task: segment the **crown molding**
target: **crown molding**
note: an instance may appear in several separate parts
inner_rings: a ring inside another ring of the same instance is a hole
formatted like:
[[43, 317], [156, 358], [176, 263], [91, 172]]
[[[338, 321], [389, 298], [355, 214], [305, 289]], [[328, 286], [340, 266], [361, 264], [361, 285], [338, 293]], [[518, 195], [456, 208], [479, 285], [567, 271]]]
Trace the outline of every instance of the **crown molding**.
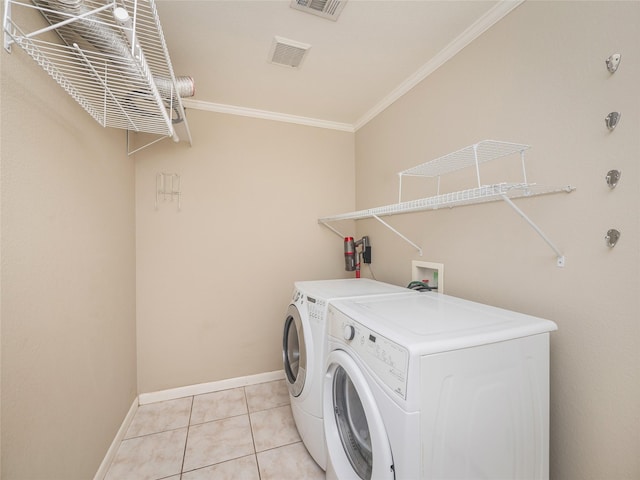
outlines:
[[355, 132], [353, 124], [342, 123], [275, 112], [236, 106], [202, 101], [185, 98], [182, 101], [185, 108], [190, 108], [194, 109], [234, 115], [270, 120], [328, 129], [343, 131], [352, 133]]
[[526, 0], [502, 0], [493, 7], [457, 37], [435, 56], [415, 73], [408, 78], [355, 122], [354, 127], [355, 132], [361, 128], [432, 73], [458, 53], [496, 23]]

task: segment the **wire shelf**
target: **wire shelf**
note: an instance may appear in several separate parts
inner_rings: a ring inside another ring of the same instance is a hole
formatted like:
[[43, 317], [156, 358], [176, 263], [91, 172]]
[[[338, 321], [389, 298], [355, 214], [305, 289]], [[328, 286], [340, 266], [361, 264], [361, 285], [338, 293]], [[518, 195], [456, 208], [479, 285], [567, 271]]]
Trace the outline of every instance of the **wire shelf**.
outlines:
[[[156, 8], [153, 0], [120, 0], [116, 3], [91, 0], [34, 0], [32, 4], [24, 1], [6, 0], [4, 17], [5, 49], [10, 50], [13, 44], [20, 46], [88, 113], [103, 127], [112, 127], [167, 136], [192, 142]], [[24, 29], [30, 14], [27, 10], [36, 10], [47, 20], [49, 26], [36, 30]], [[56, 33], [56, 38], [46, 33], [52, 31]]]
[[573, 186], [554, 186], [531, 184], [519, 184], [501, 183], [424, 198], [337, 215], [320, 218], [318, 223], [326, 223], [347, 220], [356, 220], [381, 216], [386, 216], [447, 208], [484, 203], [502, 200], [506, 197], [510, 199], [573, 191]]
[[[338, 235], [344, 237], [331, 223], [346, 220], [354, 220], [374, 218], [415, 248], [422, 256], [422, 249], [408, 238], [380, 218], [384, 216], [440, 209], [498, 201], [502, 200], [532, 227], [557, 255], [557, 266], [564, 267], [565, 257], [558, 248], [525, 213], [513, 203], [511, 199], [558, 193], [569, 193], [576, 189], [571, 186], [558, 186], [540, 185], [528, 182], [524, 162], [524, 151], [531, 147], [527, 145], [490, 140], [486, 140], [399, 173], [399, 203], [337, 215], [319, 218], [318, 221]], [[402, 179], [404, 175], [413, 176], [436, 177], [471, 166], [475, 166], [478, 187], [444, 194], [440, 194], [438, 177], [438, 190], [435, 196], [402, 202]], [[481, 185], [479, 164], [519, 152], [522, 165], [523, 182], [519, 183], [502, 183], [487, 185]]]
[[521, 153], [530, 148], [529, 145], [497, 141], [493, 140], [485, 140], [475, 144], [403, 171], [398, 175], [436, 177], [458, 170], [517, 153]]

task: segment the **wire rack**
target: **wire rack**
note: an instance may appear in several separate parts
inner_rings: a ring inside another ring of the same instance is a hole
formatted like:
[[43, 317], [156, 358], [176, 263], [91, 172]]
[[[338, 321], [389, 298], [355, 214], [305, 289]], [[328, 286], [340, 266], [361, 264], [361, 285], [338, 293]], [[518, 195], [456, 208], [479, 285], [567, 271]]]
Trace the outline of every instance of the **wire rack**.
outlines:
[[[112, 127], [173, 137], [175, 141], [183, 140], [192, 142], [156, 8], [153, 0], [120, 0], [112, 2], [89, 0], [34, 0], [32, 4], [24, 1], [6, 0], [4, 16], [4, 46], [9, 52], [13, 43], [22, 48], [86, 111], [103, 127]], [[42, 28], [35, 29], [24, 26], [34, 24], [34, 10], [47, 20]]]
[[432, 210], [484, 203], [503, 200], [505, 196], [510, 199], [573, 191], [573, 186], [553, 186], [530, 184], [519, 184], [501, 183], [492, 185], [487, 185], [476, 188], [454, 192], [408, 201], [327, 217], [320, 218], [318, 223], [325, 223], [346, 220], [354, 220], [384, 216]]
[[[576, 189], [571, 186], [553, 186], [528, 183], [525, 169], [524, 152], [531, 147], [528, 145], [490, 140], [485, 140], [478, 143], [409, 169], [399, 172], [399, 199], [398, 203], [326, 217], [319, 218], [318, 221], [340, 236], [345, 236], [329, 224], [340, 221], [374, 218], [414, 247], [422, 256], [422, 251], [420, 247], [380, 218], [385, 216], [477, 204], [502, 200], [532, 227], [557, 255], [557, 266], [564, 266], [564, 256], [558, 248], [523, 211], [513, 203], [512, 199], [558, 193], [569, 193]], [[520, 155], [523, 179], [523, 183], [502, 183], [487, 185], [481, 185], [479, 165], [485, 162], [518, 153]], [[438, 191], [434, 196], [407, 201], [402, 201], [402, 176], [438, 177]], [[440, 194], [439, 176], [472, 166], [474, 165], [478, 187], [449, 193]]]
[[440, 177], [446, 174], [469, 167], [475, 166], [476, 181], [478, 189], [482, 188], [480, 165], [486, 162], [509, 156], [518, 153], [521, 163], [523, 183], [528, 184], [526, 172], [524, 152], [531, 147], [529, 145], [490, 140], [485, 140], [462, 149], [411, 168], [398, 173], [399, 179], [399, 202], [402, 202], [403, 176], [422, 177], [437, 177], [438, 181], [437, 195], [440, 195]]
[[528, 145], [491, 140], [485, 140], [475, 144], [403, 171], [398, 174], [402, 176], [418, 176], [437, 177], [457, 170], [476, 165], [517, 153], [521, 154], [531, 147]]

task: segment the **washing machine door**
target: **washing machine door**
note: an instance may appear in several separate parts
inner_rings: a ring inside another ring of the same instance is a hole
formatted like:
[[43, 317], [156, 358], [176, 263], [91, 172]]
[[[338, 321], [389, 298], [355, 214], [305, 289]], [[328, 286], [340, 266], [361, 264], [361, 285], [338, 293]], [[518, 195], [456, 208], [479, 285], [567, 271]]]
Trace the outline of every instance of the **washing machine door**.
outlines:
[[327, 466], [327, 478], [363, 480], [391, 480], [395, 478], [392, 454], [383, 420], [366, 378], [352, 357], [344, 351], [336, 350], [329, 354], [325, 378], [323, 410], [328, 457]]
[[300, 395], [304, 387], [307, 369], [307, 361], [305, 331], [300, 314], [296, 306], [292, 303], [288, 308], [285, 321], [283, 335], [283, 363], [288, 387], [291, 394], [295, 397]]

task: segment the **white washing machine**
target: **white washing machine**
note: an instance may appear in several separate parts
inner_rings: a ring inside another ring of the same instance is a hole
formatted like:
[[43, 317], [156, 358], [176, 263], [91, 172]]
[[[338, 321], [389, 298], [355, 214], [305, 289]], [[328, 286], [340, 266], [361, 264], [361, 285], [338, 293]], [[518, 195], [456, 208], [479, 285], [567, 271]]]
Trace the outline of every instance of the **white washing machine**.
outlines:
[[386, 295], [420, 295], [410, 289], [368, 279], [360, 278], [296, 282], [292, 300], [287, 310], [283, 335], [283, 364], [290, 395], [292, 411], [297, 428], [304, 443], [311, 455], [321, 468], [326, 469], [326, 455], [322, 414], [322, 394], [324, 367], [327, 351], [326, 324], [326, 316], [329, 300], [341, 298]]
[[333, 301], [328, 313], [328, 355], [325, 368], [323, 397], [328, 479], [398, 479], [402, 480], [433, 479], [503, 479], [548, 479], [549, 403], [549, 332], [558, 329], [553, 322], [436, 293], [423, 294], [414, 296]]

